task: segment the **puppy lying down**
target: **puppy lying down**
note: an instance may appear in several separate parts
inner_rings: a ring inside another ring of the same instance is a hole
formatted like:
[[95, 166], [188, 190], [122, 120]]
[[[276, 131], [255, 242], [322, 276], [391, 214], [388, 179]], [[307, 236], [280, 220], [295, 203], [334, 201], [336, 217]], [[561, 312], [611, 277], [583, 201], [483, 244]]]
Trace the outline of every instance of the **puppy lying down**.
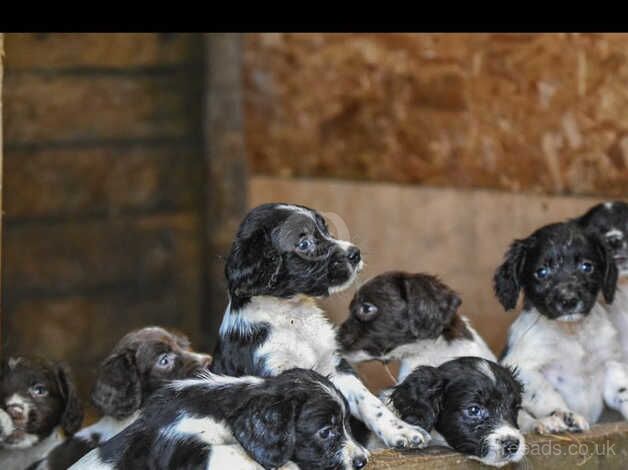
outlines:
[[12, 357], [3, 365], [2, 378], [0, 382], [0, 470], [22, 470], [48, 454], [52, 448], [77, 431], [83, 418], [83, 411], [69, 370], [65, 365], [36, 358]]
[[349, 318], [339, 327], [338, 338], [343, 356], [352, 363], [371, 360], [401, 360], [398, 380], [403, 380], [419, 365], [438, 366], [444, 362], [462, 356], [476, 356], [491, 360], [496, 360], [494, 355], [479, 334], [472, 328], [468, 319], [457, 312], [462, 301], [457, 294], [433, 275], [392, 271], [378, 275], [362, 285], [351, 301]]
[[307, 469], [360, 469], [367, 464], [367, 451], [356, 443], [348, 431], [349, 406], [344, 397], [329, 380], [311, 370], [293, 369], [275, 376], [263, 378], [248, 376], [237, 378], [205, 373], [201, 378], [175, 381], [152, 396], [136, 421], [119, 434], [87, 455], [71, 468], [75, 470], [103, 469], [222, 469], [227, 470], [273, 468], [285, 466]]
[[[403, 420], [418, 425], [432, 432], [432, 443], [448, 446], [485, 464], [499, 467], [522, 459], [525, 451], [525, 441], [517, 425], [517, 417], [521, 403], [522, 387], [511, 370], [491, 361], [475, 357], [462, 357], [443, 363], [438, 367], [420, 366], [407, 376], [404, 381], [393, 388], [383, 391], [382, 397], [390, 408]], [[382, 447], [381, 442], [372, 434], [368, 444], [371, 449]]]

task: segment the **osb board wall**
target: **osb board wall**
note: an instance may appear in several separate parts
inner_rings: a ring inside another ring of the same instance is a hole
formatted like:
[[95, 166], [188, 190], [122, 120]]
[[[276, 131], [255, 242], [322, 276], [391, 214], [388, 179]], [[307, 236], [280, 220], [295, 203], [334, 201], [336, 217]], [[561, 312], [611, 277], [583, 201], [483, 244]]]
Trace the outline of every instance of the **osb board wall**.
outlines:
[[[500, 354], [505, 342], [507, 328], [517, 315], [512, 312], [506, 314], [496, 300], [492, 290], [492, 277], [508, 246], [516, 238], [525, 237], [541, 225], [577, 215], [600, 200], [593, 198], [559, 197], [518, 194], [485, 190], [463, 190], [324, 180], [292, 179], [257, 176], [251, 180], [251, 206], [270, 201], [288, 201], [316, 208], [325, 214], [333, 230], [342, 233], [361, 248], [367, 266], [360, 277], [360, 283], [381, 272], [395, 269], [435, 274], [462, 295], [463, 302], [459, 312], [468, 316], [496, 354]], [[322, 302], [334, 322], [342, 322], [348, 314], [347, 307], [354, 292], [354, 288]], [[361, 368], [374, 390], [389, 383], [386, 373], [379, 367], [372, 365]]]
[[202, 43], [201, 35], [161, 34], [5, 34], [6, 68], [4, 95], [5, 134], [4, 191], [5, 207], [3, 260], [4, 282], [5, 341], [8, 351], [43, 355], [70, 361], [85, 398], [96, 367], [119, 337], [131, 329], [150, 323], [177, 326], [198, 340], [201, 295], [202, 235], [201, 65]]
[[409, 183], [464, 188], [490, 188], [551, 194], [576, 194], [624, 197], [628, 195], [628, 99], [625, 86], [628, 79], [628, 34], [251, 34], [246, 37], [245, 55], [247, 140], [252, 170], [259, 174], [282, 176], [314, 176]]

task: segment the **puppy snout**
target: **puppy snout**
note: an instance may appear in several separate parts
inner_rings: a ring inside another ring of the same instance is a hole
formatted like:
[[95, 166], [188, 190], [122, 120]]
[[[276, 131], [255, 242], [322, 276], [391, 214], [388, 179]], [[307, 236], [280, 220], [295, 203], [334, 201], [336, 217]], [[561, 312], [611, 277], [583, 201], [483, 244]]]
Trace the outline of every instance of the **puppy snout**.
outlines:
[[579, 300], [577, 297], [573, 296], [561, 296], [558, 300], [560, 305], [563, 310], [568, 311], [572, 311], [578, 306]]
[[504, 456], [509, 457], [517, 453], [521, 444], [519, 439], [513, 436], [514, 437], [509, 437], [502, 439], [500, 443], [502, 447], [502, 451]]
[[352, 246], [347, 249], [347, 258], [352, 265], [353, 266], [357, 266], [360, 262], [362, 258], [361, 257], [361, 253], [359, 249], [355, 246]]
[[367, 462], [367, 458], [365, 456], [361, 455], [361, 456], [354, 457], [352, 462], [353, 468], [358, 469], [360, 469], [366, 466]]
[[25, 410], [23, 405], [19, 404], [11, 404], [7, 406], [7, 414], [14, 420], [20, 421], [24, 419], [25, 417]]

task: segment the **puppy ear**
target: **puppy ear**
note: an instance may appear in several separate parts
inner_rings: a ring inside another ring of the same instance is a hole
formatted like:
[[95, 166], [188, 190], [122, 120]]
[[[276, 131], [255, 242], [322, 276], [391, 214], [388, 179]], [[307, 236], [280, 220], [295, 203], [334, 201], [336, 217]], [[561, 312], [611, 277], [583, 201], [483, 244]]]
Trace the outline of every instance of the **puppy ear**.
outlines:
[[434, 277], [430, 278], [414, 276], [404, 279], [405, 299], [408, 305], [409, 323], [410, 332], [417, 338], [430, 338], [439, 336], [455, 315], [462, 301], [456, 293]]
[[230, 292], [238, 297], [249, 297], [266, 293], [273, 287], [282, 264], [282, 259], [278, 251], [273, 247], [270, 233], [264, 229], [259, 229], [244, 239], [237, 238], [233, 245], [225, 266], [225, 272]]
[[438, 368], [427, 366], [420, 366], [415, 369], [403, 382], [395, 387], [390, 395], [389, 400], [393, 405], [402, 420], [414, 425], [418, 425], [430, 432], [437, 422], [441, 407], [444, 380]]
[[592, 236], [593, 242], [595, 245], [602, 264], [602, 292], [606, 303], [610, 304], [613, 302], [617, 285], [618, 277], [618, 270], [610, 249], [606, 243], [599, 236]]
[[139, 374], [132, 351], [127, 351], [110, 356], [101, 366], [98, 377], [92, 392], [92, 402], [106, 415], [121, 419], [129, 416], [140, 407], [142, 394]]
[[279, 467], [287, 463], [293, 455], [296, 441], [296, 431], [295, 427], [296, 413], [296, 403], [292, 400], [277, 400], [275, 396], [257, 397], [240, 407], [233, 423], [232, 428], [235, 437], [245, 450], [259, 463], [265, 468], [274, 468]]
[[524, 240], [515, 240], [510, 246], [505, 256], [502, 264], [496, 271], [494, 277], [494, 291], [499, 301], [506, 310], [510, 310], [516, 307], [517, 302], [521, 288], [521, 278], [527, 252], [527, 245]]
[[61, 426], [64, 432], [67, 436], [71, 436], [80, 428], [83, 418], [83, 409], [70, 372], [69, 367], [62, 363], [57, 365], [57, 369], [56, 373], [58, 386], [65, 403], [64, 410], [61, 419]]

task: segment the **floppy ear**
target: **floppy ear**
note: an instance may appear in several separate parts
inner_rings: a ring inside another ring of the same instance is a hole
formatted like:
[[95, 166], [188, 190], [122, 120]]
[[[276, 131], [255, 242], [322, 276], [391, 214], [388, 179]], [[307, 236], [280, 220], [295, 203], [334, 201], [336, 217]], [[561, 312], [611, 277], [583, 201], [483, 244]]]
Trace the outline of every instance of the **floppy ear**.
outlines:
[[244, 239], [238, 239], [234, 242], [226, 263], [225, 272], [228, 281], [229, 291], [239, 297], [249, 297], [263, 294], [273, 287], [282, 264], [282, 259], [278, 251], [273, 247], [270, 233], [266, 230], [260, 229], [254, 232], [248, 237]]
[[516, 307], [517, 302], [521, 288], [521, 278], [526, 256], [527, 246], [524, 240], [515, 240], [510, 246], [506, 254], [502, 264], [496, 271], [494, 277], [494, 291], [499, 301], [506, 310], [510, 310]]
[[592, 236], [593, 242], [595, 245], [602, 264], [602, 292], [606, 303], [610, 304], [613, 302], [617, 285], [618, 275], [618, 270], [610, 250], [606, 243], [597, 236]]
[[287, 463], [293, 455], [296, 441], [295, 421], [296, 417], [296, 403], [292, 400], [279, 400], [274, 396], [259, 396], [240, 407], [232, 426], [234, 436], [251, 457], [265, 468], [272, 468], [279, 467]]
[[61, 426], [64, 432], [67, 436], [71, 436], [80, 428], [83, 418], [83, 409], [76, 390], [72, 376], [67, 365], [63, 364], [57, 364], [57, 380], [58, 386], [65, 403], [64, 410], [61, 419]]
[[427, 280], [419, 277], [409, 277], [404, 280], [405, 294], [405, 299], [408, 305], [409, 323], [410, 332], [417, 338], [431, 338], [439, 336], [451, 321], [462, 301], [457, 294], [435, 278]]
[[429, 366], [420, 366], [415, 369], [402, 383], [396, 386], [390, 395], [389, 400], [397, 411], [402, 420], [414, 425], [419, 425], [430, 433], [437, 421], [441, 407], [444, 382], [442, 375], [437, 368]]
[[101, 366], [97, 380], [92, 392], [92, 402], [106, 415], [121, 419], [129, 416], [140, 407], [142, 394], [139, 373], [135, 363], [133, 351], [125, 351], [108, 357]]

